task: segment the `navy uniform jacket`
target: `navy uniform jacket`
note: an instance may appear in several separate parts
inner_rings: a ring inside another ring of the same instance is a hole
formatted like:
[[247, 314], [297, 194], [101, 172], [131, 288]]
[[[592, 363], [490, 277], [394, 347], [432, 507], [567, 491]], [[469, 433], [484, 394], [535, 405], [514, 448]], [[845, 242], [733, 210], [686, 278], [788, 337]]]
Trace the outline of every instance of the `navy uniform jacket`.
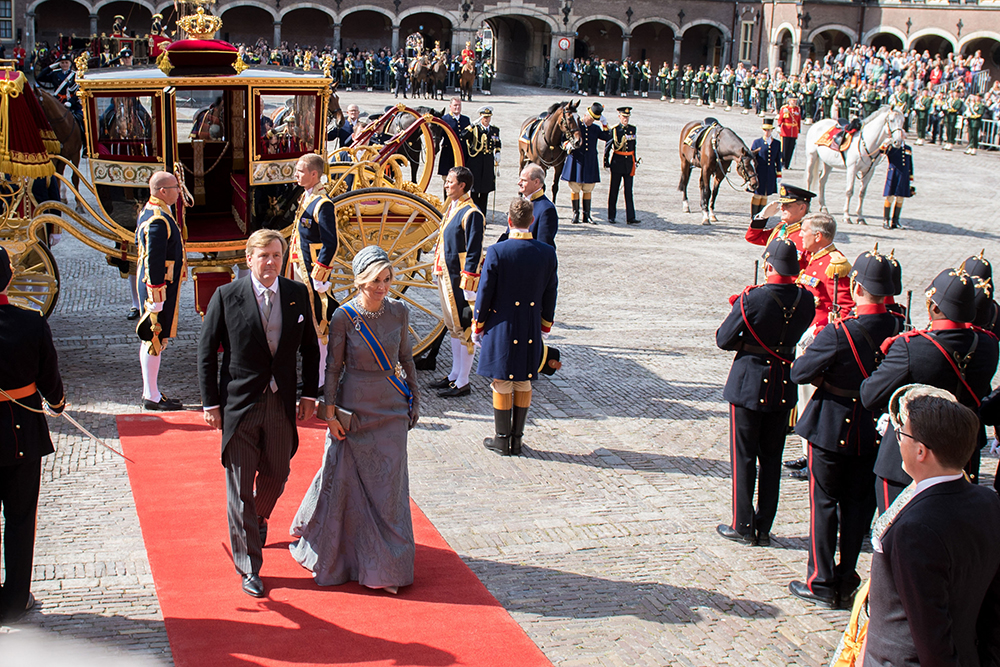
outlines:
[[466, 165], [473, 174], [473, 183], [471, 191], [478, 193], [487, 193], [496, 190], [495, 154], [501, 150], [500, 131], [494, 124], [485, 129], [481, 124], [477, 123], [467, 128], [462, 135], [463, 150], [466, 156]]
[[758, 186], [754, 194], [765, 196], [777, 193], [778, 189], [777, 182], [781, 175], [782, 167], [782, 152], [780, 142], [772, 138], [769, 144], [761, 137], [753, 141], [750, 151], [754, 154], [756, 172], [758, 179]]
[[442, 223], [435, 254], [435, 264], [434, 273], [442, 276], [446, 273], [451, 284], [458, 316], [468, 325], [465, 312], [468, 305], [462, 290], [476, 291], [479, 284], [483, 256], [484, 216], [472, 202], [469, 194], [465, 194], [461, 199], [451, 205]]
[[580, 128], [582, 140], [580, 146], [571, 153], [566, 158], [560, 180], [579, 183], [600, 183], [600, 163], [598, 153], [598, 140], [608, 141], [612, 134], [602, 126], [598, 120], [588, 126], [581, 124]]
[[880, 545], [872, 559], [865, 667], [885, 667], [901, 665], [997, 665], [1000, 657], [1000, 551], [996, 547], [996, 536], [1000, 530], [1000, 501], [994, 491], [959, 480], [934, 485], [917, 495], [905, 505], [878, 540]]
[[[788, 361], [794, 358], [794, 346], [810, 324], [815, 314], [815, 306], [811, 293], [803, 287], [790, 283], [769, 283], [749, 288], [734, 299], [732, 311], [716, 332], [716, 343], [721, 349], [737, 351], [724, 391], [724, 398], [733, 405], [763, 412], [777, 412], [790, 409], [796, 404], [796, 387], [789, 379], [790, 363], [785, 363], [763, 349], [748, 329], [748, 323], [766, 347]], [[786, 326], [783, 318], [791, 316]], [[741, 312], [746, 311], [746, 321]]]
[[907, 144], [900, 147], [890, 146], [884, 150], [888, 164], [886, 180], [883, 197], [910, 197], [911, 180], [913, 176], [912, 150]]
[[321, 282], [328, 281], [333, 260], [338, 248], [338, 243], [335, 208], [321, 185], [316, 185], [312, 193], [303, 193], [296, 216], [296, 226], [291, 249], [292, 260], [300, 260], [305, 274]]
[[484, 334], [477, 373], [489, 378], [518, 381], [532, 380], [537, 377], [543, 351], [541, 333], [550, 331], [554, 317], [558, 284], [556, 252], [553, 247], [533, 239], [528, 231], [512, 230], [506, 242], [494, 244], [487, 250], [476, 300], [475, 329]]
[[[38, 392], [16, 399], [18, 403], [38, 410], [42, 409], [42, 396], [57, 412], [61, 412], [64, 405], [63, 387], [58, 368], [57, 355], [47, 321], [36, 311], [24, 309], [8, 303], [6, 297], [0, 297], [0, 347], [4, 352], [0, 357], [0, 389], [9, 392], [35, 384]], [[33, 412], [8, 401], [1, 401], [0, 406], [0, 466], [15, 465], [25, 461], [36, 461], [54, 451], [44, 414]]]
[[[529, 197], [533, 205], [533, 221], [528, 230], [533, 238], [555, 248], [554, 238], [558, 231], [558, 215], [555, 206], [545, 195], [543, 190], [539, 189]], [[508, 239], [509, 230], [507, 230], [499, 237], [498, 242]]]
[[[862, 381], [873, 372], [882, 357], [880, 347], [884, 340], [899, 333], [902, 327], [901, 321], [882, 306], [859, 306], [860, 316], [843, 319], [823, 328], [803, 354], [793, 362], [790, 379], [797, 384], [806, 384], [818, 380], [823, 382], [816, 390], [795, 426], [795, 432], [817, 447], [835, 453], [854, 456], [871, 456], [876, 452], [880, 437], [875, 428], [873, 413], [862, 405], [859, 391]], [[857, 354], [857, 359], [851, 347], [852, 341]]]
[[[440, 146], [440, 155], [438, 173], [440, 175], [446, 176], [449, 170], [456, 165], [455, 159], [450, 141], [446, 136], [442, 136]], [[462, 115], [455, 117], [449, 114], [445, 114], [441, 119], [452, 128], [459, 139], [459, 146], [462, 146], [461, 138], [465, 129], [471, 126], [471, 122], [468, 116]], [[463, 153], [463, 164], [465, 161], [465, 156]]]
[[167, 205], [156, 197], [151, 197], [139, 215], [136, 229], [137, 263], [137, 285], [140, 303], [144, 305], [148, 302], [163, 302], [163, 308], [157, 318], [162, 328], [161, 339], [172, 337], [176, 334], [176, 314], [179, 289], [184, 271], [185, 252], [181, 231]]
[[604, 164], [610, 168], [611, 174], [615, 175], [634, 176], [636, 165], [635, 151], [636, 147], [636, 127], [630, 124], [623, 125], [619, 124], [612, 129], [610, 141], [606, 141], [604, 153]]
[[[965, 372], [965, 380], [977, 396], [971, 397], [946, 357], [931, 341], [912, 331], [892, 339], [885, 358], [879, 367], [861, 386], [861, 399], [867, 409], [878, 412], [885, 410], [894, 391], [900, 387], [912, 383], [923, 383], [950, 391], [964, 405], [977, 412], [979, 401], [991, 392], [990, 384], [998, 364], [998, 343], [996, 337], [989, 333], [979, 332], [945, 320], [932, 322], [933, 330], [924, 332], [935, 338], [945, 349], [963, 356], [967, 355], [976, 339], [976, 348]], [[882, 440], [874, 470], [879, 477], [900, 485], [907, 485], [912, 480], [902, 469], [902, 461], [894, 431], [890, 427]], [[950, 326], [959, 328], [942, 328]]]

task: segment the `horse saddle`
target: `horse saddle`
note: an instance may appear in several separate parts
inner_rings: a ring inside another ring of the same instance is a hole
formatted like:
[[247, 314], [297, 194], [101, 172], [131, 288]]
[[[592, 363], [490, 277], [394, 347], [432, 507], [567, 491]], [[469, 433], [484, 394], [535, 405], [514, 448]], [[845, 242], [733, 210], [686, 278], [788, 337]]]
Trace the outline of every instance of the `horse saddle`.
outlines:
[[703, 124], [695, 127], [690, 130], [684, 141], [685, 145], [690, 146], [696, 150], [700, 150], [708, 131], [712, 128], [719, 125], [718, 121], [713, 118], [706, 118]]
[[817, 146], [824, 146], [838, 151], [842, 153], [846, 152], [852, 143], [855, 133], [860, 129], [860, 125], [856, 119], [849, 121], [845, 119], [838, 119], [837, 124], [825, 132], [817, 141]]
[[529, 124], [525, 126], [519, 138], [519, 142], [523, 143], [530, 144], [535, 133], [538, 127], [547, 115], [548, 115], [546, 111], [537, 118], [532, 120]]

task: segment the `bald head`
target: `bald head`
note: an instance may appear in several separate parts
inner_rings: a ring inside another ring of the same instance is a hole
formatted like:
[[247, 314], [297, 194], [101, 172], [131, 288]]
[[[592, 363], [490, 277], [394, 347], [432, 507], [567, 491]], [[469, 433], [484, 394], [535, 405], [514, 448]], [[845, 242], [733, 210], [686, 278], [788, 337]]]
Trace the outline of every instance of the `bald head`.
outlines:
[[157, 171], [151, 177], [149, 183], [150, 191], [150, 195], [172, 206], [177, 201], [179, 194], [179, 188], [177, 179], [173, 174], [163, 171]]

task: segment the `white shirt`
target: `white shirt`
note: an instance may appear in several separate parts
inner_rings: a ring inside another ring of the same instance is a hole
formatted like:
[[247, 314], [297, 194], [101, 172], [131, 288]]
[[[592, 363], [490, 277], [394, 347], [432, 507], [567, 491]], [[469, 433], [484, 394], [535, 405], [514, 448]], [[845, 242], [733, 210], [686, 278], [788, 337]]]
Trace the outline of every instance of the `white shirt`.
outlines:
[[917, 483], [913, 496], [914, 497], [935, 485], [955, 481], [962, 478], [964, 473], [957, 473], [959, 474], [937, 476], [924, 479]]
[[276, 276], [270, 288], [266, 287], [251, 273], [250, 277], [258, 307], [262, 315], [264, 307], [264, 291], [270, 291], [272, 307], [278, 304], [279, 290], [279, 282]]

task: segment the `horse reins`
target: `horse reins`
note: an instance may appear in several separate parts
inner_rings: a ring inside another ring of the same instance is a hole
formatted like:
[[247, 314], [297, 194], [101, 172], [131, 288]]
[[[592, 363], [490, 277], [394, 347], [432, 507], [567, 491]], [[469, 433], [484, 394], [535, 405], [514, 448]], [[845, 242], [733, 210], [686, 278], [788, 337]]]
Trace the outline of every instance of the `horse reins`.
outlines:
[[711, 135], [710, 144], [717, 162], [717, 166], [724, 176], [725, 181], [735, 192], [747, 192], [747, 186], [749, 179], [739, 173], [740, 159], [736, 157], [735, 161], [738, 163], [737, 172], [744, 180], [742, 186], [742, 190], [733, 185], [729, 177], [728, 171], [721, 168], [722, 158], [718, 148], [718, 138], [722, 131], [727, 128], [720, 126], [721, 129]]

